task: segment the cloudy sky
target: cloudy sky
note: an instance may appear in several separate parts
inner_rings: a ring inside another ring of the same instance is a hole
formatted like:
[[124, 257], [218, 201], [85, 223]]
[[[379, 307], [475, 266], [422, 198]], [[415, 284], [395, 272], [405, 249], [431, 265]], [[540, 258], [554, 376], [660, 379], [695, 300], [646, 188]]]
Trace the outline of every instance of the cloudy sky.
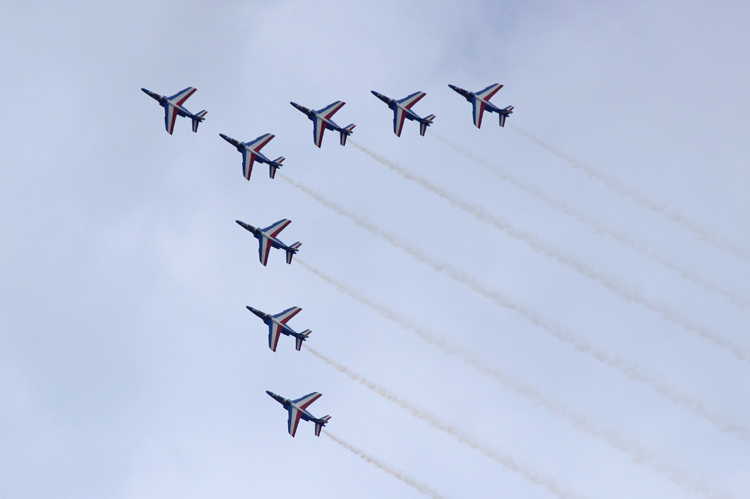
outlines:
[[[21, 2], [7, 0], [0, 16], [0, 368], [0, 496], [8, 498], [486, 497], [569, 498], [750, 497], [750, 209], [748, 159], [750, 8], [742, 2], [378, 2]], [[277, 135], [263, 153], [288, 158], [276, 180], [258, 165], [249, 183], [242, 178], [240, 156], [218, 133], [247, 141], [267, 132]], [[267, 348], [267, 329], [245, 306], [274, 313], [296, 305], [304, 309], [289, 324], [297, 330], [312, 329], [308, 348], [298, 353], [284, 336], [275, 354]], [[197, 135], [181, 117], [172, 136], [165, 133], [162, 109], [139, 88], [170, 95], [190, 85], [198, 89], [185, 106], [209, 112]], [[265, 226], [285, 217], [293, 221], [280, 238], [304, 243], [290, 267], [276, 250], [261, 267], [255, 239], [233, 221]], [[329, 132], [320, 150], [313, 145], [311, 123], [288, 103], [292, 101], [317, 109], [343, 99], [336, 122], [358, 125], [346, 148]], [[424, 138], [410, 121], [399, 138], [392, 133], [392, 114], [369, 90], [400, 98], [420, 89], [428, 94], [413, 110], [438, 116]], [[319, 390], [312, 414], [332, 416], [327, 435], [314, 436], [312, 424], [301, 422], [295, 439], [286, 433], [286, 413], [264, 390], [294, 398]], [[480, 131], [471, 124], [471, 107], [448, 83], [477, 91], [496, 81], [505, 85], [492, 102], [516, 107], [504, 129], [488, 114]]]

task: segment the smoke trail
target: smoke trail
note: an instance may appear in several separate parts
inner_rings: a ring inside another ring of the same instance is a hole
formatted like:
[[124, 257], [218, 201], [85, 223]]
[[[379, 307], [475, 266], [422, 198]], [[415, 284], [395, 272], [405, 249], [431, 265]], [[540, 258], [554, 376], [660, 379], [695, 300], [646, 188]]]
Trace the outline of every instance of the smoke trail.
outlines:
[[409, 477], [402, 472], [357, 448], [326, 430], [323, 430], [323, 433], [341, 446], [390, 475], [396, 478], [425, 495], [434, 499], [444, 499], [445, 496], [441, 495], [434, 489], [428, 485], [420, 482]]
[[514, 227], [507, 222], [481, 207], [471, 205], [458, 197], [427, 180], [388, 160], [356, 143], [352, 142], [353, 146], [406, 179], [411, 181], [441, 197], [454, 206], [472, 215], [478, 220], [485, 223], [515, 239], [524, 243], [533, 249], [580, 273], [598, 282], [608, 290], [626, 300], [644, 307], [656, 313], [669, 322], [712, 342], [716, 345], [727, 350], [740, 360], [750, 362], [750, 353], [741, 345], [718, 335], [705, 325], [695, 323], [683, 317], [676, 311], [662, 304], [654, 302], [642, 296], [634, 290], [612, 279], [582, 262], [560, 252], [530, 233]]
[[746, 250], [725, 239], [709, 229], [704, 227], [673, 210], [613, 178], [601, 170], [579, 161], [569, 156], [563, 152], [551, 146], [529, 132], [512, 124], [509, 126], [525, 137], [576, 168], [582, 171], [590, 178], [598, 181], [620, 195], [631, 199], [641, 206], [684, 228], [703, 240], [708, 242], [721, 251], [727, 252], [750, 263], [750, 253]]
[[483, 375], [502, 385], [506, 389], [511, 390], [517, 394], [548, 410], [551, 414], [566, 421], [582, 433], [598, 438], [617, 451], [627, 454], [634, 463], [646, 465], [687, 491], [702, 494], [707, 497], [723, 497], [712, 486], [703, 483], [687, 471], [665, 461], [652, 451], [616, 432], [599, 426], [584, 415], [577, 414], [570, 409], [544, 395], [531, 385], [515, 378], [511, 375], [487, 364], [460, 346], [451, 343], [443, 337], [413, 322], [404, 316], [371, 299], [347, 285], [331, 277], [302, 260], [298, 259], [298, 264], [347, 296], [376, 311], [381, 317], [392, 322], [405, 330], [410, 330], [426, 342], [458, 360]]
[[736, 435], [750, 442], [750, 432], [733, 421], [715, 413], [704, 404], [688, 395], [680, 392], [672, 385], [648, 374], [642, 372], [635, 367], [627, 364], [618, 355], [608, 353], [590, 343], [581, 335], [567, 330], [555, 323], [545, 319], [534, 310], [514, 302], [499, 292], [488, 287], [461, 271], [439, 261], [408, 244], [376, 225], [346, 210], [341, 206], [318, 193], [282, 174], [276, 174], [281, 178], [325, 207], [350, 220], [356, 225], [381, 238], [438, 272], [443, 272], [453, 280], [490, 300], [498, 306], [513, 311], [547, 332], [557, 339], [571, 345], [580, 352], [588, 355], [605, 365], [621, 372], [631, 380], [648, 385], [659, 394], [675, 404], [688, 408], [723, 431]]
[[507, 453], [498, 451], [491, 448], [459, 430], [446, 422], [440, 420], [432, 414], [391, 393], [385, 388], [370, 381], [360, 374], [326, 357], [307, 345], [306, 350], [327, 364], [343, 374], [408, 412], [413, 416], [427, 423], [434, 428], [444, 432], [463, 444], [477, 451], [513, 472], [518, 474], [531, 483], [543, 487], [558, 497], [563, 498], [569, 498], [582, 497], [575, 493], [564, 489], [552, 478], [544, 476], [527, 465], [518, 461]]
[[605, 234], [624, 246], [633, 250], [645, 257], [677, 273], [682, 277], [707, 290], [718, 294], [734, 305], [746, 309], [750, 304], [748, 300], [710, 280], [709, 278], [683, 266], [669, 257], [660, 254], [628, 236], [609, 227], [599, 220], [572, 206], [560, 200], [556, 199], [537, 187], [525, 182], [518, 177], [480, 158], [446, 138], [436, 133], [430, 135], [491, 173], [508, 182], [551, 207], [590, 227], [599, 233]]

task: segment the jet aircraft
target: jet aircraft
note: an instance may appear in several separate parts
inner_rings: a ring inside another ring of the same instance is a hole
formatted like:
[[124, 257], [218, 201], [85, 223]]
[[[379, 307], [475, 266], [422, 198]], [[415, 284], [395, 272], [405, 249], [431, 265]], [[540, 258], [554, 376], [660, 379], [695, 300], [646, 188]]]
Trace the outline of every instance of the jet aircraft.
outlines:
[[416, 92], [402, 99], [398, 100], [392, 99], [375, 91], [371, 91], [374, 95], [387, 104], [394, 113], [394, 133], [400, 137], [405, 118], [406, 119], [419, 122], [420, 126], [420, 135], [424, 137], [426, 129], [432, 122], [435, 116], [431, 114], [423, 118], [420, 117], [415, 113], [410, 108], [426, 95], [424, 92]]
[[309, 109], [294, 102], [289, 103], [307, 115], [314, 125], [313, 133], [314, 142], [319, 149], [322, 143], [323, 135], [325, 129], [340, 132], [340, 144], [344, 147], [347, 137], [352, 134], [355, 125], [351, 124], [343, 128], [336, 124], [331, 118], [345, 103], [341, 101], [337, 101], [317, 111]]
[[319, 436], [322, 429], [331, 418], [327, 415], [321, 418], [316, 418], [307, 411], [307, 407], [320, 397], [320, 393], [314, 392], [295, 400], [290, 400], [280, 396], [270, 391], [266, 391], [267, 394], [283, 405], [288, 412], [289, 416], [288, 421], [288, 432], [294, 438], [300, 419], [315, 422], [315, 435]]
[[171, 135], [172, 134], [177, 116], [189, 117], [192, 121], [192, 126], [193, 132], [197, 132], [198, 126], [200, 122], [204, 121], [207, 112], [204, 110], [194, 114], [187, 110], [183, 105], [186, 100], [197, 90], [193, 87], [189, 87], [170, 97], [160, 95], [143, 88], [142, 91], [158, 101], [161, 106], [165, 108], [165, 124], [167, 132]]
[[245, 307], [261, 319], [269, 328], [269, 348], [275, 353], [280, 333], [285, 335], [294, 337], [296, 341], [296, 350], [300, 351], [303, 343], [309, 336], [311, 332], [309, 329], [299, 333], [290, 328], [286, 323], [298, 313], [301, 311], [301, 307], [293, 307], [274, 315], [268, 314], [249, 306]]
[[252, 141], [244, 143], [220, 133], [219, 135], [225, 140], [237, 148], [237, 150], [242, 153], [243, 159], [243, 176], [249, 181], [252, 171], [253, 165], [256, 160], [260, 163], [264, 163], [269, 165], [269, 170], [270, 178], [275, 178], [276, 170], [282, 166], [281, 164], [286, 158], [280, 157], [274, 160], [270, 160], [259, 151], [276, 136], [269, 134], [265, 134]]
[[481, 128], [483, 113], [485, 110], [489, 113], [499, 113], [499, 126], [504, 127], [506, 117], [513, 113], [514, 106], [508, 106], [505, 108], [500, 108], [494, 105], [489, 102], [490, 98], [499, 90], [504, 86], [496, 83], [482, 90], [475, 93], [463, 89], [450, 84], [449, 87], [466, 98], [473, 106], [473, 117], [474, 123], [477, 128]]
[[289, 220], [283, 219], [263, 229], [254, 227], [241, 221], [237, 220], [236, 223], [252, 233], [259, 241], [259, 254], [262, 265], [266, 266], [269, 253], [271, 248], [276, 248], [286, 250], [286, 262], [291, 265], [293, 255], [297, 253], [301, 243], [297, 242], [289, 246], [277, 239], [278, 234], [292, 222]]

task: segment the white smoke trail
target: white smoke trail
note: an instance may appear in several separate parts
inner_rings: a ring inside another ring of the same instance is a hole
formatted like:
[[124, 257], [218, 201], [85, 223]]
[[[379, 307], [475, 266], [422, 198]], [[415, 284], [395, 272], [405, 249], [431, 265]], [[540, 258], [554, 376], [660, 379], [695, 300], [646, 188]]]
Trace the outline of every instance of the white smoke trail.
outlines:
[[732, 291], [725, 288], [708, 278], [680, 264], [671, 258], [660, 254], [621, 232], [616, 231], [598, 219], [589, 215], [573, 206], [551, 196], [540, 188], [525, 182], [513, 174], [480, 158], [446, 138], [436, 133], [430, 135], [491, 173], [508, 182], [551, 207], [590, 227], [600, 234], [605, 234], [624, 246], [661, 265], [675, 272], [685, 279], [690, 281], [708, 291], [717, 293], [734, 305], [743, 308], [750, 306], [750, 302], [745, 298]]
[[322, 195], [282, 174], [277, 174], [280, 178], [318, 202], [325, 207], [350, 220], [356, 225], [381, 238], [438, 272], [442, 272], [453, 280], [490, 300], [498, 306], [513, 311], [547, 332], [557, 339], [571, 345], [580, 352], [588, 355], [605, 365], [622, 373], [633, 381], [645, 384], [673, 403], [688, 408], [723, 431], [740, 437], [750, 442], [750, 432], [730, 419], [715, 413], [699, 400], [681, 392], [673, 385], [641, 371], [634, 366], [626, 364], [618, 355], [609, 353], [588, 342], [584, 337], [544, 318], [532, 309], [514, 302], [498, 291], [491, 289], [465, 273], [433, 258], [422, 251], [404, 242], [399, 238], [365, 219], [350, 212]]
[[519, 395], [548, 410], [551, 414], [564, 420], [583, 433], [601, 440], [612, 448], [629, 456], [634, 463], [645, 465], [689, 492], [698, 493], [710, 498], [729, 497], [716, 491], [714, 487], [704, 483], [687, 471], [667, 462], [651, 450], [636, 441], [632, 441], [612, 430], [601, 427], [584, 415], [579, 414], [546, 396], [531, 385], [515, 378], [511, 375], [487, 364], [459, 345], [453, 344], [441, 336], [413, 322], [404, 316], [373, 300], [340, 281], [335, 279], [307, 263], [298, 259], [298, 264], [345, 295], [372, 309], [385, 319], [392, 322], [405, 330], [411, 330], [420, 338], [480, 373]]
[[653, 212], [691, 232], [699, 238], [711, 244], [718, 249], [731, 254], [740, 259], [750, 262], [750, 253], [746, 250], [729, 241], [707, 228], [702, 226], [683, 215], [671, 209], [608, 175], [603, 171], [575, 159], [543, 141], [529, 132], [511, 123], [510, 127], [528, 139], [569, 164], [585, 173], [588, 177], [600, 182], [621, 196], [629, 198], [641, 206]]
[[384, 462], [353, 446], [339, 437], [335, 436], [329, 431], [323, 429], [323, 433], [341, 446], [390, 475], [400, 480], [424, 495], [436, 499], [443, 499], [446, 498], [430, 486], [414, 479]]
[[306, 346], [306, 350], [344, 375], [366, 387], [375, 393], [410, 413], [414, 417], [427, 423], [434, 428], [444, 432], [463, 444], [475, 450], [511, 471], [518, 474], [531, 483], [543, 487], [556, 496], [562, 498], [575, 498], [581, 496], [571, 491], [566, 490], [551, 477], [547, 477], [534, 470], [528, 465], [520, 462], [509, 454], [491, 448], [469, 435], [464, 433], [446, 422], [439, 419], [434, 415], [424, 409], [418, 407], [388, 391], [383, 387], [369, 380], [362, 375]]
[[454, 206], [472, 215], [478, 220], [485, 223], [547, 256], [587, 277], [596, 281], [616, 295], [626, 300], [644, 307], [656, 313], [669, 322], [697, 335], [728, 351], [738, 359], [750, 363], [750, 353], [741, 345], [719, 335], [704, 325], [695, 323], [681, 316], [679, 312], [659, 303], [654, 302], [642, 296], [638, 292], [590, 267], [584, 263], [560, 252], [530, 233], [514, 227], [504, 220], [483, 208], [469, 204], [457, 196], [356, 143], [352, 142], [353, 146], [373, 159], [387, 167], [405, 179], [409, 180], [441, 197]]

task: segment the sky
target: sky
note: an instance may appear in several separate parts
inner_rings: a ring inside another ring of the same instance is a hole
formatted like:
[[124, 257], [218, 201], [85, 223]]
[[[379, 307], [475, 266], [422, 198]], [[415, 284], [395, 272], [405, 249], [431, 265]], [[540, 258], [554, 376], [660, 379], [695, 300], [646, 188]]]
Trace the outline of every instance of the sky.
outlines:
[[[750, 8], [743, 2], [642, 2], [384, 1], [156, 2], [4, 2], [0, 19], [0, 231], [0, 496], [5, 498], [402, 497], [646, 498], [750, 497], [750, 211], [748, 157]], [[164, 131], [163, 110], [139, 89], [170, 95], [190, 85], [198, 89], [185, 107], [209, 112], [196, 135], [180, 117], [171, 136]], [[262, 152], [287, 158], [275, 180], [258, 164], [249, 183], [241, 175], [241, 155], [217, 134], [248, 141], [268, 132], [276, 136]], [[288, 102], [319, 109], [339, 99], [346, 102], [334, 120], [357, 125], [345, 148], [328, 131], [319, 150], [312, 141], [312, 124]], [[265, 391], [296, 399], [315, 390], [323, 395], [308, 410], [333, 417], [320, 438], [302, 421], [294, 439], [286, 432], [286, 412]], [[285, 243], [303, 242], [292, 266], [275, 250], [264, 268], [258, 261], [257, 241], [234, 220], [264, 227], [285, 218], [293, 221], [279, 236]], [[275, 313], [300, 305], [291, 327], [313, 332], [300, 353], [285, 336], [274, 353], [267, 347], [267, 327], [244, 306]], [[480, 130], [472, 125], [470, 105], [447, 84], [477, 91], [496, 82], [504, 85], [491, 102], [515, 107], [504, 128], [488, 113]], [[410, 121], [399, 138], [392, 132], [392, 113], [370, 90], [396, 98], [425, 91], [414, 112], [437, 115], [424, 138]]]

